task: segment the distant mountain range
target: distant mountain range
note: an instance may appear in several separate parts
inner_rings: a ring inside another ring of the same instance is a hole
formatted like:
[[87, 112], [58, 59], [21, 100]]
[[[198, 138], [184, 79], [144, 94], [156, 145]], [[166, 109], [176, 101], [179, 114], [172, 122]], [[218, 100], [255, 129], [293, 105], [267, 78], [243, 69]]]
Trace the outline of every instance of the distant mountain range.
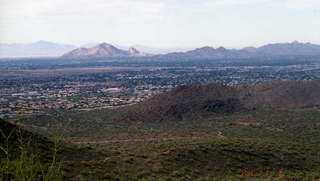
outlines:
[[132, 47], [127, 50], [123, 50], [115, 47], [115, 46], [105, 43], [103, 43], [90, 48], [79, 48], [71, 51], [63, 55], [62, 58], [90, 58], [109, 57], [115, 57], [134, 56], [144, 56], [145, 54], [140, 52], [136, 49]]
[[[149, 55], [152, 60], [156, 60], [189, 59], [204, 59], [237, 58], [245, 58], [264, 57], [287, 56], [309, 56], [320, 55], [320, 45], [317, 45], [309, 43], [302, 43], [295, 41], [291, 43], [284, 43], [270, 44], [259, 47], [248, 47], [241, 49], [227, 49], [223, 47], [215, 48], [207, 46], [184, 52], [177, 52], [165, 54], [151, 55], [150, 53]], [[128, 51], [117, 48], [109, 44], [103, 43], [91, 48], [80, 48], [72, 51], [63, 55], [62, 58], [91, 58], [104, 57], [143, 56], [148, 55], [140, 52], [134, 48], [130, 48]]]
[[320, 55], [320, 45], [313, 44], [309, 43], [301, 43], [297, 41], [295, 41], [291, 43], [283, 43], [269, 44], [259, 47], [260, 48], [249, 47], [242, 49], [242, 50], [258, 55], [269, 56], [273, 56], [292, 55]]
[[162, 59], [176, 59], [181, 58], [185, 59], [196, 58], [233, 58], [248, 57], [251, 55], [248, 51], [244, 50], [228, 49], [221, 47], [215, 49], [215, 48], [207, 46], [206, 46], [204, 47], [203, 47], [192, 50], [185, 52], [178, 52], [161, 55], [157, 55], [156, 57]]
[[[36, 42], [30, 43], [16, 43], [10, 44], [0, 43], [0, 58], [9, 57], [46, 57], [44, 56], [51, 57], [59, 57], [75, 49], [80, 48], [91, 48], [99, 45], [99, 43], [94, 43], [86, 44], [81, 46], [77, 46], [69, 44], [62, 44], [46, 41], [41, 40]], [[184, 51], [189, 49], [177, 48], [166, 48], [168, 49], [160, 48], [156, 48], [140, 45], [134, 45], [134, 49], [138, 49], [148, 54], [162, 54], [174, 52], [179, 51]], [[132, 49], [129, 51], [135, 51], [130, 47], [123, 46], [117, 45], [112, 45], [119, 49]]]
[[264, 57], [287, 56], [296, 56], [300, 55], [309, 56], [320, 55], [320, 45], [313, 44], [309, 43], [302, 43], [295, 41], [291, 43], [284, 43], [268, 44], [257, 48], [255, 47], [248, 47], [241, 49], [227, 49], [223, 47], [216, 48], [205, 46], [207, 47], [198, 48], [194, 50], [183, 52], [171, 53], [163, 55], [156, 56], [160, 59], [178, 59], [178, 58], [182, 59], [203, 58], [243, 58]]
[[[48, 56], [58, 56], [64, 58], [92, 58], [115, 57], [130, 57], [149, 56], [153, 60], [192, 59], [200, 59], [241, 58], [267, 57], [284, 56], [311, 56], [320, 55], [320, 45], [308, 43], [303, 43], [296, 41], [289, 43], [281, 43], [269, 44], [259, 47], [248, 47], [240, 49], [228, 49], [223, 47], [215, 48], [207, 46], [187, 51], [180, 51], [185, 49], [175, 49], [182, 52], [165, 53], [175, 50], [173, 49], [163, 49], [149, 48], [145, 46], [126, 47], [104, 43], [98, 44], [91, 44], [80, 48], [74, 45], [60, 44], [44, 41], [38, 41], [38, 42], [27, 44], [0, 44], [0, 57], [25, 57]], [[142, 49], [142, 52], [138, 51]], [[161, 52], [166, 54], [160, 54]]]
[[36, 42], [27, 44], [0, 44], [0, 57], [31, 57], [52, 56], [60, 56], [67, 52], [77, 48], [76, 46], [67, 44], [62, 44], [54, 43], [46, 41], [40, 41]]

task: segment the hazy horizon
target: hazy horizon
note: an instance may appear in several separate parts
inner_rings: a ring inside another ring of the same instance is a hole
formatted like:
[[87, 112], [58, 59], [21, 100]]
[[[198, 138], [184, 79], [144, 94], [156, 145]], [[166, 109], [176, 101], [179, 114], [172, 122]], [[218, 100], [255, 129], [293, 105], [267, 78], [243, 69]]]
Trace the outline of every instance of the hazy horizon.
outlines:
[[174, 47], [172, 46], [164, 47], [148, 46], [150, 45], [139, 44], [125, 45], [114, 43], [106, 42], [100, 41], [102, 42], [97, 42], [81, 44], [74, 44], [66, 42], [60, 42], [44, 40], [36, 40], [38, 41], [26, 42], [22, 42], [4, 43], [0, 42], [0, 44], [7, 45], [28, 45], [38, 43], [51, 43], [65, 45], [72, 45], [70, 46], [89, 48], [96, 46], [100, 44], [105, 43], [112, 45], [120, 49], [127, 49], [131, 47], [140, 47], [163, 50], [175, 50], [175, 49], [179, 50], [179, 49], [183, 50], [200, 48], [210, 46], [208, 47], [216, 48], [223, 47], [229, 49], [241, 49], [250, 47], [254, 47], [258, 48], [269, 44], [280, 44], [291, 43], [295, 43], [295, 42], [304, 44], [309, 43], [319, 45], [319, 44], [312, 42], [305, 42], [296, 40], [285, 42], [272, 42], [272, 41], [268, 43], [257, 45], [250, 45], [238, 47], [234, 46], [229, 46], [215, 45], [217, 46], [208, 45], [204, 44], [199, 46], [188, 46], [190, 47], [184, 46], [178, 46]]
[[27, 2], [20, 0], [0, 0], [0, 43], [28, 43], [43, 40], [53, 42], [80, 46], [85, 44], [105, 42], [116, 45], [127, 46], [140, 45], [158, 48], [192, 48], [204, 46], [235, 48], [242, 48], [248, 46], [260, 46], [264, 44], [273, 43], [291, 42], [295, 40], [302, 42], [308, 42], [320, 44], [320, 1], [314, 0], [261, 0], [189, 0], [182, 2], [175, 0], [121, 0], [113, 1], [93, 0], [89, 1], [79, 0], [58, 0], [54, 1], [44, 0], [31, 0]]

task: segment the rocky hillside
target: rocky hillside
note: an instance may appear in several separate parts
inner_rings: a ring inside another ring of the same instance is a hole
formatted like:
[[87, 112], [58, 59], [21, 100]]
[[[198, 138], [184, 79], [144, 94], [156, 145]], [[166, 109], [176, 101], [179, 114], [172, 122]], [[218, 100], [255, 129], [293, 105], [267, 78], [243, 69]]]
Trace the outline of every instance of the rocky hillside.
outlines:
[[71, 51], [63, 55], [62, 58], [91, 58], [110, 57], [118, 57], [137, 56], [141, 56], [145, 55], [134, 48], [130, 48], [128, 51], [116, 48], [115, 46], [105, 43], [101, 43], [103, 44], [100, 44], [91, 48], [79, 48]]

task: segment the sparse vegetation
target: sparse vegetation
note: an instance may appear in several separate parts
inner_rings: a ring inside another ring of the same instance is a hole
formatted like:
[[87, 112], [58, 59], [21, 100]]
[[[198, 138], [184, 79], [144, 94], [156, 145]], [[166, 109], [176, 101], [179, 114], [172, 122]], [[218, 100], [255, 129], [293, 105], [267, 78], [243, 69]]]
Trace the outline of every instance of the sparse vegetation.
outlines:
[[[48, 156], [28, 157], [41, 165], [46, 165], [45, 173], [41, 171], [44, 167], [40, 167], [40, 175], [44, 174], [53, 179], [57, 174], [61, 180], [156, 180], [221, 180], [292, 181], [296, 180], [315, 181], [320, 180], [320, 118], [320, 112], [317, 106], [317, 98], [309, 108], [299, 105], [292, 107], [293, 103], [302, 101], [296, 96], [302, 96], [298, 90], [293, 90], [295, 100], [282, 96], [283, 100], [288, 100], [267, 108], [263, 106], [255, 109], [245, 106], [247, 99], [239, 99], [237, 91], [224, 86], [207, 84], [203, 89], [198, 86], [193, 86], [190, 91], [188, 86], [180, 87], [141, 104], [114, 110], [106, 109], [87, 111], [56, 111], [46, 115], [36, 116], [15, 120], [25, 129], [40, 133], [48, 136], [61, 134], [65, 135], [64, 141], [71, 144], [56, 145], [54, 141], [45, 143], [42, 148], [60, 148], [41, 153]], [[57, 121], [63, 129], [55, 129], [49, 125]], [[318, 93], [311, 93], [307, 99], [311, 104], [314, 98]], [[31, 167], [38, 173], [36, 165]], [[298, 85], [290, 84], [290, 89]], [[268, 84], [266, 90], [272, 90]], [[209, 91], [213, 89], [218, 89], [218, 91]], [[4, 161], [7, 156], [3, 155]], [[61, 162], [57, 161], [58, 156]], [[188, 100], [183, 99], [188, 96]], [[56, 137], [59, 142], [60, 138]]]
[[0, 147], [1, 151], [0, 156], [1, 161], [0, 166], [1, 173], [0, 175], [0, 179], [4, 181], [8, 181], [12, 180], [19, 181], [35, 181], [39, 180], [48, 181], [58, 181], [62, 180], [61, 163], [57, 158], [59, 150], [59, 140], [55, 139], [53, 143], [48, 141], [44, 137], [32, 134], [32, 133], [25, 131], [20, 128], [0, 120], [1, 142]]

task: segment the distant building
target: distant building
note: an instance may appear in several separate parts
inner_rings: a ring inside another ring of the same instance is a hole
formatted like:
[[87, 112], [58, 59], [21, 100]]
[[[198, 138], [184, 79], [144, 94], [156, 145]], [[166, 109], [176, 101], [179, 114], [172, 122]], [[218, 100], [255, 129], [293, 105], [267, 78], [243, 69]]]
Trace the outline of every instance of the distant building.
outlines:
[[121, 89], [119, 88], [110, 88], [106, 89], [101, 89], [102, 92], [113, 93], [117, 93], [121, 91]]

